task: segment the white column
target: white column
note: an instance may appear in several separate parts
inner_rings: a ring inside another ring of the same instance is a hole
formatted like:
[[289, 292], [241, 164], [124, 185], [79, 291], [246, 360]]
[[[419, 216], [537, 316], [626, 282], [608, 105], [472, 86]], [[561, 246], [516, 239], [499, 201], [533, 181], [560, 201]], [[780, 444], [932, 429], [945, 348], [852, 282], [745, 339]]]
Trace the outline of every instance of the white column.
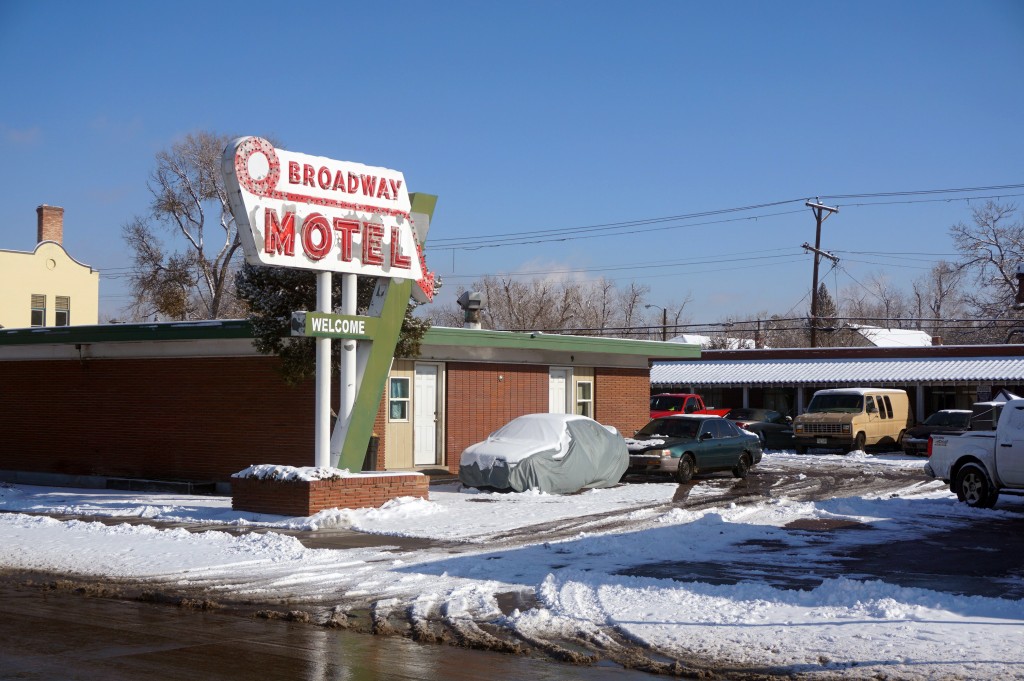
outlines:
[[749, 386], [744, 385], [742, 389], [742, 407], [747, 408], [750, 406], [749, 399]]
[[[330, 420], [331, 338], [316, 338], [315, 401], [315, 467], [330, 467]], [[317, 272], [317, 312], [332, 312], [331, 300], [332, 272]]]
[[[346, 432], [353, 411], [356, 397], [357, 367], [357, 342], [352, 339], [345, 339], [341, 341], [340, 370], [339, 407], [338, 420], [342, 432]], [[345, 315], [355, 315], [357, 310], [357, 275], [347, 273], [343, 276], [341, 313]]]

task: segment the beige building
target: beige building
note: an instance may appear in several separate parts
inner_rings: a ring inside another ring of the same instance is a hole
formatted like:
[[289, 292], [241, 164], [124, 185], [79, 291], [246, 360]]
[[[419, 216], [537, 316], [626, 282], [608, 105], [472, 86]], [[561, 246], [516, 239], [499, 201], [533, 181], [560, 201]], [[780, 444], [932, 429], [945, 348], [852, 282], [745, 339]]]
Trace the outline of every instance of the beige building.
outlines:
[[0, 249], [0, 327], [9, 328], [84, 325], [98, 324], [99, 288], [99, 272], [69, 256], [63, 246], [63, 208], [43, 204], [37, 208], [37, 247], [31, 252]]

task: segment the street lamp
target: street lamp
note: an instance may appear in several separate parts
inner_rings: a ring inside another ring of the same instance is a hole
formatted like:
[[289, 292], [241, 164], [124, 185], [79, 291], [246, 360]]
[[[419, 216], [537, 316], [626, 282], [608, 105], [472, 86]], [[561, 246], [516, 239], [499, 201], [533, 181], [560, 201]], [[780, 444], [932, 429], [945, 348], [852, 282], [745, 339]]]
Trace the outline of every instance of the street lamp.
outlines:
[[667, 340], [667, 312], [666, 308], [658, 305], [652, 304], [645, 304], [645, 308], [648, 309], [655, 307], [661, 309], [662, 313], [662, 338], [663, 342]]

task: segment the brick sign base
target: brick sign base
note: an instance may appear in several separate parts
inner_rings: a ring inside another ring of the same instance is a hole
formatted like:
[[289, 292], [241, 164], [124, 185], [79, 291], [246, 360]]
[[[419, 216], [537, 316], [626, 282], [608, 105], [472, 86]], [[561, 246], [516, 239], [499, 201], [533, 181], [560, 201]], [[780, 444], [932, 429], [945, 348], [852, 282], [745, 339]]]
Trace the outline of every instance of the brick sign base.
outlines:
[[400, 497], [429, 498], [429, 476], [418, 474], [368, 474], [327, 480], [304, 481], [300, 480], [279, 480], [252, 478], [231, 478], [232, 510], [301, 517], [313, 515], [322, 510], [332, 508], [356, 508], [379, 507], [389, 500]]

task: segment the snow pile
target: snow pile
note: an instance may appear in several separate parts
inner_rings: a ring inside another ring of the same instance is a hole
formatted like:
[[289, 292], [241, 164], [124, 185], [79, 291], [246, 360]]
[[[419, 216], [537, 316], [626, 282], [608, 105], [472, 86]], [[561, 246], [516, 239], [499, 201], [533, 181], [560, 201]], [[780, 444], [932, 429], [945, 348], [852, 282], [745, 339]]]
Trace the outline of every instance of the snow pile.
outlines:
[[250, 466], [242, 471], [232, 474], [232, 478], [253, 478], [266, 480], [289, 481], [308, 481], [331, 480], [354, 476], [348, 469], [340, 469], [328, 467], [297, 467], [281, 465], [263, 464]]

